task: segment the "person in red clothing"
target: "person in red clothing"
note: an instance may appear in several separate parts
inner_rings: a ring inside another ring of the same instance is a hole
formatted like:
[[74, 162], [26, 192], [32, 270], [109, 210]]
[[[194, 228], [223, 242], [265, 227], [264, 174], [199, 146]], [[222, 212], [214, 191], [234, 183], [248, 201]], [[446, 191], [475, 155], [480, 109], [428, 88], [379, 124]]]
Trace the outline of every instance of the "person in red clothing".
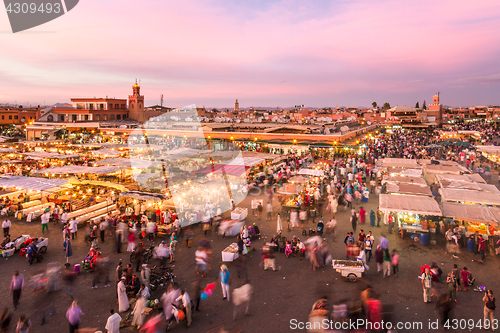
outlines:
[[366, 210], [362, 207], [364, 206], [361, 206], [359, 211], [360, 219], [360, 224], [365, 224], [366, 212]]
[[463, 283], [464, 291], [467, 291], [468, 284], [468, 280], [469, 274], [472, 274], [468, 271], [467, 267], [464, 267], [462, 271], [460, 272], [461, 274]]
[[481, 236], [479, 236], [479, 248], [478, 248], [481, 258], [480, 262], [484, 262], [485, 258], [486, 240]]
[[361, 229], [358, 236], [358, 246], [359, 246], [363, 244], [364, 244], [364, 243], [366, 236], [363, 231], [362, 229]]

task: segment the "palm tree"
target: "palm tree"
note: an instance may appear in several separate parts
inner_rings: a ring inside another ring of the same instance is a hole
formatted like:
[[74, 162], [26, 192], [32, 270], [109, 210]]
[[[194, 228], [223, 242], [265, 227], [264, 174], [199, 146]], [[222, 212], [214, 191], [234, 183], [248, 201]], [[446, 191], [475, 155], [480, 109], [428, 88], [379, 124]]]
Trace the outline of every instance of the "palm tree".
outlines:
[[372, 105], [373, 108], [377, 108], [377, 102], [373, 102]]

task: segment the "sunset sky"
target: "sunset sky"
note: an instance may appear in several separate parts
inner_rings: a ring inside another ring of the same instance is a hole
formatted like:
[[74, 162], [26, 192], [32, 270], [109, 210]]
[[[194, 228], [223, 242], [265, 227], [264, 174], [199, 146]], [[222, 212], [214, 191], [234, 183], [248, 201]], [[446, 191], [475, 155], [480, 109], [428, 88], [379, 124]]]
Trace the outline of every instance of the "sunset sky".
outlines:
[[338, 1], [208, 0], [197, 1], [185, 0], [82, 0], [74, 9], [58, 19], [27, 31], [12, 34], [5, 10], [0, 10], [0, 36], [2, 44], [0, 55], [0, 103], [47, 104], [69, 101], [71, 97], [127, 97], [136, 78], [141, 79], [141, 91], [145, 96], [147, 105], [159, 104], [160, 94], [164, 94], [164, 105], [175, 107], [191, 104], [210, 107], [232, 107], [235, 99], [239, 99], [241, 107], [257, 106], [286, 107], [301, 104], [312, 107], [369, 106], [372, 102], [414, 106], [416, 102], [431, 101], [433, 94], [440, 91], [442, 104], [459, 107], [477, 105], [500, 105], [500, 3], [496, 0], [463, 1], [459, 0], [439, 1], [368, 1], [345, 0]]

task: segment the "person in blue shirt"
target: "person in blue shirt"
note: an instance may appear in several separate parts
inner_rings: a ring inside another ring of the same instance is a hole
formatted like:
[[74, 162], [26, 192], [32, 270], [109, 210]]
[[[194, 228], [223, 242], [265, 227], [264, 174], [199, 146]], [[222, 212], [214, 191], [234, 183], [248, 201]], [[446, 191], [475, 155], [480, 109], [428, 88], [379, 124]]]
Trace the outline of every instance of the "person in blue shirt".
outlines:
[[230, 291], [231, 277], [229, 272], [227, 266], [223, 264], [220, 268], [219, 277], [220, 282], [222, 287], [223, 296], [223, 300], [227, 299], [229, 302], [230, 298]]

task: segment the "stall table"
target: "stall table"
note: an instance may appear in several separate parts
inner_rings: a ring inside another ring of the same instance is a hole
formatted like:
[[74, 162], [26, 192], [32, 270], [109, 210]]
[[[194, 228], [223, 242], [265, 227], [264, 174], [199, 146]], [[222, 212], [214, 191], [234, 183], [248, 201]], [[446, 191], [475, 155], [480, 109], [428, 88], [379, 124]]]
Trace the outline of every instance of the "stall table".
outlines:
[[236, 207], [231, 213], [231, 219], [236, 220], [243, 220], [247, 217], [248, 213], [248, 209], [246, 208]]
[[[225, 262], [229, 262], [233, 261], [239, 257], [237, 243], [232, 243], [232, 244], [222, 251], [222, 261]], [[246, 246], [244, 246], [243, 249], [243, 254], [247, 254]]]

